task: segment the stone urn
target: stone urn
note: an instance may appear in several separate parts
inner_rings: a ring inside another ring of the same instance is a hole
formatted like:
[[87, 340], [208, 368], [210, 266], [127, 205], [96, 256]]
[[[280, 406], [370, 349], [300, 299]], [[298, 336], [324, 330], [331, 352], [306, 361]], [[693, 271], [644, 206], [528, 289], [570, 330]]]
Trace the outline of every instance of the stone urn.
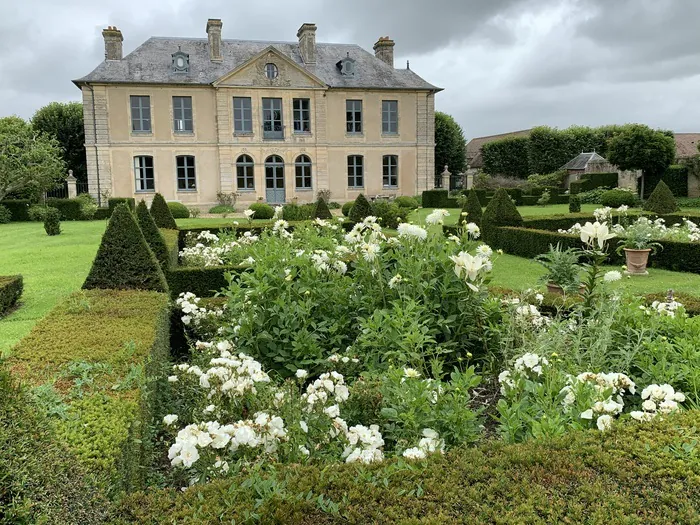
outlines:
[[648, 275], [647, 266], [649, 254], [652, 249], [633, 249], [623, 248], [626, 256], [626, 268], [627, 266], [626, 274], [631, 275]]
[[[546, 285], [548, 293], [556, 295], [560, 295], [563, 296], [567, 294], [562, 287], [555, 283], [551, 282], [547, 282]], [[579, 293], [582, 294], [585, 290], [585, 285], [581, 284], [579, 287]]]

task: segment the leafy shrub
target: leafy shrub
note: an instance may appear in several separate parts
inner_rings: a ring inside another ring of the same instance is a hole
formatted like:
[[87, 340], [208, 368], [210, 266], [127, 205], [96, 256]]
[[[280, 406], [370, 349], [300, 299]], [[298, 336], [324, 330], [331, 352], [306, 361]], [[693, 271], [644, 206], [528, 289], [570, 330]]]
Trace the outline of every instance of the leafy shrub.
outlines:
[[232, 208], [236, 208], [235, 207], [239, 194], [235, 193], [217, 192], [217, 201], [219, 206], [224, 206]]
[[494, 176], [490, 176], [484, 173], [479, 173], [474, 178], [474, 189], [494, 191], [500, 188], [512, 189], [515, 188], [525, 189], [529, 184], [524, 180], [519, 178], [500, 176], [498, 175]]
[[319, 197], [315, 205], [314, 212], [314, 218], [317, 218], [325, 220], [332, 219], [333, 216], [328, 208], [327, 202], [323, 198]]
[[611, 188], [605, 187], [602, 187], [584, 192], [581, 192], [576, 194], [572, 193], [572, 195], [577, 195], [579, 199], [582, 204], [599, 204], [603, 194], [607, 192]]
[[208, 213], [213, 214], [227, 214], [234, 213], [236, 210], [234, 206], [228, 205], [223, 205], [219, 204], [209, 209]]
[[555, 172], [547, 174], [534, 174], [527, 177], [529, 188], [558, 188], [562, 187], [564, 180], [567, 175], [567, 170], [560, 170]]
[[592, 190], [603, 187], [608, 188], [617, 187], [618, 183], [618, 172], [610, 172], [608, 173], [585, 173], [579, 180], [571, 182], [570, 187], [570, 194], [576, 194]]
[[195, 206], [191, 207], [189, 207], [188, 210], [190, 214], [190, 217], [194, 218], [198, 218], [200, 216], [201, 212], [200, 208]]
[[228, 286], [227, 274], [236, 275], [244, 271], [246, 267], [234, 266], [200, 267], [189, 266], [180, 266], [176, 267], [171, 267], [167, 275], [168, 284], [170, 291], [171, 297], [176, 298], [179, 294], [189, 292], [193, 293], [198, 297], [210, 297]]
[[190, 212], [188, 208], [183, 204], [179, 202], [168, 202], [167, 205], [174, 219], [182, 218], [180, 219], [190, 218]]
[[624, 189], [616, 188], [607, 191], [600, 196], [600, 204], [608, 207], [617, 208], [623, 205], [631, 207], [636, 206], [638, 203], [637, 195], [631, 191], [626, 190]]
[[341, 206], [338, 202], [332, 201], [333, 202], [329, 202], [328, 205], [329, 209], [340, 209], [341, 207]]
[[83, 289], [101, 288], [106, 289], [131, 289], [167, 291], [167, 283], [162, 269], [139, 227], [133, 214], [125, 204], [117, 206], [110, 219], [91, 269], [83, 285]]
[[160, 230], [156, 225], [152, 217], [144, 200], [141, 200], [136, 209], [136, 215], [139, 226], [147, 243], [153, 252], [164, 271], [167, 271], [170, 264], [170, 255], [163, 236]]
[[548, 189], [544, 191], [540, 197], [537, 202], [537, 204], [541, 206], [545, 206], [550, 203], [551, 198], [551, 194], [549, 190]]
[[371, 204], [371, 215], [375, 216], [380, 220], [380, 224], [384, 227], [393, 229], [397, 228], [399, 223], [406, 222], [409, 212], [408, 208], [401, 208], [395, 204], [384, 200], [378, 200]]
[[0, 224], [6, 224], [10, 222], [11, 222], [12, 217], [12, 213], [10, 211], [6, 206], [0, 205]]
[[32, 202], [30, 199], [4, 199], [1, 204], [10, 210], [13, 222], [23, 221], [27, 221], [31, 220], [28, 215], [28, 211]]
[[407, 196], [399, 196], [393, 201], [396, 205], [402, 208], [407, 208], [411, 210], [419, 208], [419, 203], [415, 198]]
[[662, 215], [675, 212], [679, 209], [673, 194], [664, 181], [662, 179], [658, 184], [647, 200], [644, 204], [644, 209], [651, 212]]
[[314, 218], [315, 205], [306, 204], [300, 205], [295, 202], [285, 204], [283, 208], [282, 218], [287, 221], [295, 221], [308, 220]]
[[168, 205], [163, 197], [160, 193], [156, 193], [151, 204], [150, 212], [156, 224], [159, 228], [172, 229], [177, 229], [177, 225]]
[[255, 213], [253, 217], [255, 219], [263, 220], [270, 219], [274, 218], [274, 211], [273, 207], [265, 203], [257, 202], [250, 205], [249, 209], [253, 210]]
[[113, 197], [108, 199], [108, 206], [110, 211], [109, 215], [111, 216], [111, 214], [114, 210], [119, 204], [126, 203], [131, 211], [135, 211], [136, 202], [134, 198], [123, 198]]
[[29, 219], [33, 221], [42, 222], [45, 220], [47, 207], [43, 205], [33, 205], [29, 208], [28, 213]]
[[348, 217], [353, 206], [355, 202], [356, 201], [348, 201], [342, 205], [341, 211], [344, 216]]
[[[462, 216], [460, 218], [458, 222], [463, 222], [464, 220], [475, 223], [477, 226], [481, 227], [483, 212], [479, 197], [476, 190], [472, 189], [468, 191], [465, 204], [461, 211]], [[462, 214], [467, 213], [466, 217]]]
[[680, 208], [700, 208], [700, 198], [676, 198], [677, 202]]
[[61, 234], [60, 221], [60, 212], [58, 209], [49, 207], [46, 210], [44, 221], [44, 228], [48, 236], [53, 236]]
[[349, 213], [349, 218], [351, 222], [355, 223], [362, 222], [366, 217], [371, 215], [371, 208], [370, 204], [364, 196], [363, 194], [359, 194], [354, 203]]
[[324, 201], [327, 205], [329, 203], [331, 196], [331, 190], [329, 189], [322, 189], [317, 191], [317, 200], [320, 199]]
[[21, 275], [17, 275], [13, 276], [0, 276], [0, 317], [15, 304], [20, 297], [23, 291], [23, 279]]
[[581, 210], [581, 204], [580, 195], [571, 195], [569, 201], [569, 212], [572, 213], [579, 213]]

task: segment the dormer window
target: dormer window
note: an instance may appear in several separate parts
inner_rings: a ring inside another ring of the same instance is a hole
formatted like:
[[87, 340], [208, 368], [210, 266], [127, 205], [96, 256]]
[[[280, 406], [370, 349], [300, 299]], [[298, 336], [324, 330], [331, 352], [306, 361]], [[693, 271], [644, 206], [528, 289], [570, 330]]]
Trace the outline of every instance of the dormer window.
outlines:
[[340, 71], [342, 75], [347, 76], [354, 76], [355, 72], [355, 60], [349, 57], [349, 52], [346, 57], [338, 62], [336, 65]]
[[265, 72], [266, 76], [269, 80], [273, 80], [277, 78], [279, 74], [279, 71], [277, 67], [274, 63], [267, 63], [265, 67]]
[[172, 54], [172, 66], [173, 72], [178, 73], [187, 73], [189, 70], [189, 55], [183, 52], [179, 48], [177, 52]]

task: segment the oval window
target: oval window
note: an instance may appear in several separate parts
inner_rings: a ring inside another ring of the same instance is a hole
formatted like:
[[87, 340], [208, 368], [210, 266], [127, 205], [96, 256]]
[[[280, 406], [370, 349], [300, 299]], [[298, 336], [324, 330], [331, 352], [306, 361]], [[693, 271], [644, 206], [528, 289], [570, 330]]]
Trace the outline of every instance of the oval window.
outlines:
[[272, 63], [268, 63], [267, 65], [266, 63], [266, 77], [271, 80], [277, 78], [278, 74], [278, 69], [276, 65]]

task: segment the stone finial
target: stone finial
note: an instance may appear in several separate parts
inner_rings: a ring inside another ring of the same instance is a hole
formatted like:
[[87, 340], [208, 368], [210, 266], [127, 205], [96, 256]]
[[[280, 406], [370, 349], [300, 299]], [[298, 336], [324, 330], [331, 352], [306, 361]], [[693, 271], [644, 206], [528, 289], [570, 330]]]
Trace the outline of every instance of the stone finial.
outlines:
[[113, 26], [109, 26], [102, 31], [105, 48], [105, 60], [121, 60], [123, 57], [123, 36], [120, 30]]
[[73, 170], [69, 170], [66, 178], [68, 194], [68, 198], [72, 199], [73, 198], [77, 197], [77, 178], [73, 176]]
[[66, 181], [73, 181], [78, 180], [74, 177], [73, 172], [73, 170], [68, 170], [68, 176], [66, 177]]
[[222, 23], [221, 19], [209, 19], [206, 26], [206, 31], [208, 35], [209, 55], [211, 61], [216, 62], [222, 61], [222, 55], [221, 51], [222, 43]]
[[308, 65], [316, 65], [316, 34], [317, 26], [312, 23], [303, 23], [297, 33], [297, 35], [299, 42], [299, 49], [305, 64]]
[[444, 167], [444, 171], [442, 173], [443, 176], [450, 176], [451, 174], [448, 169], [448, 165], [445, 165]]
[[387, 36], [381, 37], [374, 45], [375, 56], [386, 63], [392, 67], [394, 67], [394, 50], [395, 42]]

